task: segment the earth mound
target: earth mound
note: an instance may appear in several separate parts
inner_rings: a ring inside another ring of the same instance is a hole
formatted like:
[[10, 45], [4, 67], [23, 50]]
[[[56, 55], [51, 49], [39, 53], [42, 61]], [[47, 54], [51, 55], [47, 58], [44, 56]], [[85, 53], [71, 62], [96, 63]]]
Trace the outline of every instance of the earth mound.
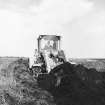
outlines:
[[94, 68], [89, 68], [91, 69], [84, 67], [85, 66], [79, 64], [79, 65], [72, 64], [68, 62], [65, 62], [65, 63], [54, 68], [50, 73], [51, 74], [46, 75], [44, 74], [39, 76], [38, 80], [39, 86], [48, 91], [54, 96], [55, 101], [57, 105], [105, 105], [105, 73], [103, 72], [99, 72]]

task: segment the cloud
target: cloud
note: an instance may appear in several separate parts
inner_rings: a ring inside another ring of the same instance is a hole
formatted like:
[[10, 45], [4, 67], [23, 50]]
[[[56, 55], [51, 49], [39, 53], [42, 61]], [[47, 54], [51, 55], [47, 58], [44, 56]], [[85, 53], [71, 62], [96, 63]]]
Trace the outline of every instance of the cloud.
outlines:
[[80, 0], [44, 0], [39, 2], [39, 4], [35, 1], [29, 0], [17, 1], [9, 0], [7, 3], [5, 0], [0, 3], [1, 5], [2, 3], [3, 9], [1, 6], [0, 13], [0, 29], [1, 27], [0, 35], [3, 35], [0, 39], [0, 46], [1, 50], [0, 55], [4, 55], [25, 56], [33, 56], [33, 52], [35, 48], [37, 48], [37, 40], [38, 35], [43, 34], [54, 34], [61, 35], [63, 36], [62, 41], [62, 46], [66, 53], [69, 57], [104, 57], [105, 49], [104, 47], [105, 43], [104, 37], [105, 29], [104, 30], [105, 24], [104, 26], [105, 20], [104, 22], [105, 15], [104, 10], [102, 11], [97, 11], [96, 6], [94, 9], [94, 1]]
[[41, 0], [0, 0], [1, 3], [8, 4], [12, 4], [25, 7], [27, 6], [34, 5], [38, 5], [43, 1]]
[[[64, 31], [66, 36], [63, 38], [67, 41], [65, 42], [68, 42], [66, 43], [63, 43], [63, 47], [66, 49], [67, 49], [66, 51], [69, 52], [70, 50], [70, 54], [68, 54], [69, 56], [74, 57], [88, 57], [93, 58], [98, 57], [96, 58], [100, 57], [102, 57], [100, 58], [105, 57], [105, 45], [104, 47], [105, 43], [105, 12], [103, 11], [98, 11], [98, 12], [94, 10], [94, 11], [89, 12], [86, 16], [85, 14], [84, 16], [77, 19], [75, 19], [71, 22], [64, 25], [65, 29], [64, 28], [63, 33]], [[67, 43], [71, 43], [69, 45], [68, 49], [66, 46], [66, 48], [65, 47]]]
[[105, 9], [105, 0], [87, 0], [94, 3], [94, 7], [97, 9]]
[[30, 9], [33, 5], [33, 7], [37, 7], [41, 4], [43, 0], [0, 0], [0, 8], [3, 9], [9, 9], [16, 12], [16, 11], [19, 12], [17, 11], [22, 12], [27, 12], [25, 11], [29, 12], [28, 11], [30, 12]]
[[58, 1], [54, 0], [46, 0], [41, 6], [39, 10], [37, 11], [38, 15], [34, 18], [40, 23], [36, 23], [38, 24], [37, 27], [39, 27], [39, 31], [53, 32], [57, 32], [61, 30], [60, 29], [62, 26], [63, 25], [67, 23], [72, 21], [74, 18], [78, 18], [85, 15], [86, 14], [90, 11], [92, 10], [92, 3], [90, 2], [85, 2], [82, 0], [76, 1], [78, 0], [56, 0]]

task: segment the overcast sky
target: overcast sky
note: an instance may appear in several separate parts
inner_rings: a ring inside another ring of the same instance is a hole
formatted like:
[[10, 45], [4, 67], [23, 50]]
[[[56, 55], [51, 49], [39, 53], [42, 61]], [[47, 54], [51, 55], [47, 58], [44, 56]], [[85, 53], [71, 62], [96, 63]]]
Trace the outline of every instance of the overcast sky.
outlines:
[[101, 57], [101, 58], [105, 57], [105, 0], [0, 0], [0, 56], [25, 56], [32, 57], [34, 54], [34, 49], [37, 48], [37, 38], [39, 34], [54, 34], [61, 35], [62, 37], [62, 48], [65, 52], [67, 56], [72, 57], [81, 57], [96, 58]]

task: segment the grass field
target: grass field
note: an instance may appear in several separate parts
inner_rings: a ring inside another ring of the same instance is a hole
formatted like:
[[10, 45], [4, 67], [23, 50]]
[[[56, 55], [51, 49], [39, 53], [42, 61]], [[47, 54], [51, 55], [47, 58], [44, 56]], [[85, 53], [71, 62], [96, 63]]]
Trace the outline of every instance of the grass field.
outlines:
[[43, 90], [42, 89], [38, 87], [37, 80], [34, 79], [32, 75], [31, 76], [28, 70], [29, 70], [29, 60], [28, 58], [20, 57], [22, 58], [16, 57], [0, 57], [0, 105], [43, 105], [54, 105], [52, 96], [47, 91]]
[[81, 64], [88, 68], [94, 68], [98, 71], [101, 72], [105, 72], [105, 59], [94, 59], [96, 58], [92, 59], [84, 59], [80, 58], [82, 59], [71, 58], [70, 57], [69, 62], [77, 64]]

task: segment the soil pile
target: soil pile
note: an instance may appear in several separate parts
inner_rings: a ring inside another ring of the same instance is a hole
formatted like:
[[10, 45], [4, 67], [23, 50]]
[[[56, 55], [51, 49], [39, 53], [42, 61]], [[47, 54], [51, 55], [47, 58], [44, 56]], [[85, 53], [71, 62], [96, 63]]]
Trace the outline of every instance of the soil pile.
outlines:
[[105, 105], [105, 73], [100, 72], [96, 71], [97, 70], [93, 68], [89, 69], [85, 67], [82, 65], [77, 65], [71, 64], [67, 62], [63, 64], [59, 66], [58, 66], [51, 71], [47, 76], [43, 75], [40, 75], [38, 81], [39, 85], [44, 89], [48, 90], [54, 97], [55, 101], [57, 105]]

